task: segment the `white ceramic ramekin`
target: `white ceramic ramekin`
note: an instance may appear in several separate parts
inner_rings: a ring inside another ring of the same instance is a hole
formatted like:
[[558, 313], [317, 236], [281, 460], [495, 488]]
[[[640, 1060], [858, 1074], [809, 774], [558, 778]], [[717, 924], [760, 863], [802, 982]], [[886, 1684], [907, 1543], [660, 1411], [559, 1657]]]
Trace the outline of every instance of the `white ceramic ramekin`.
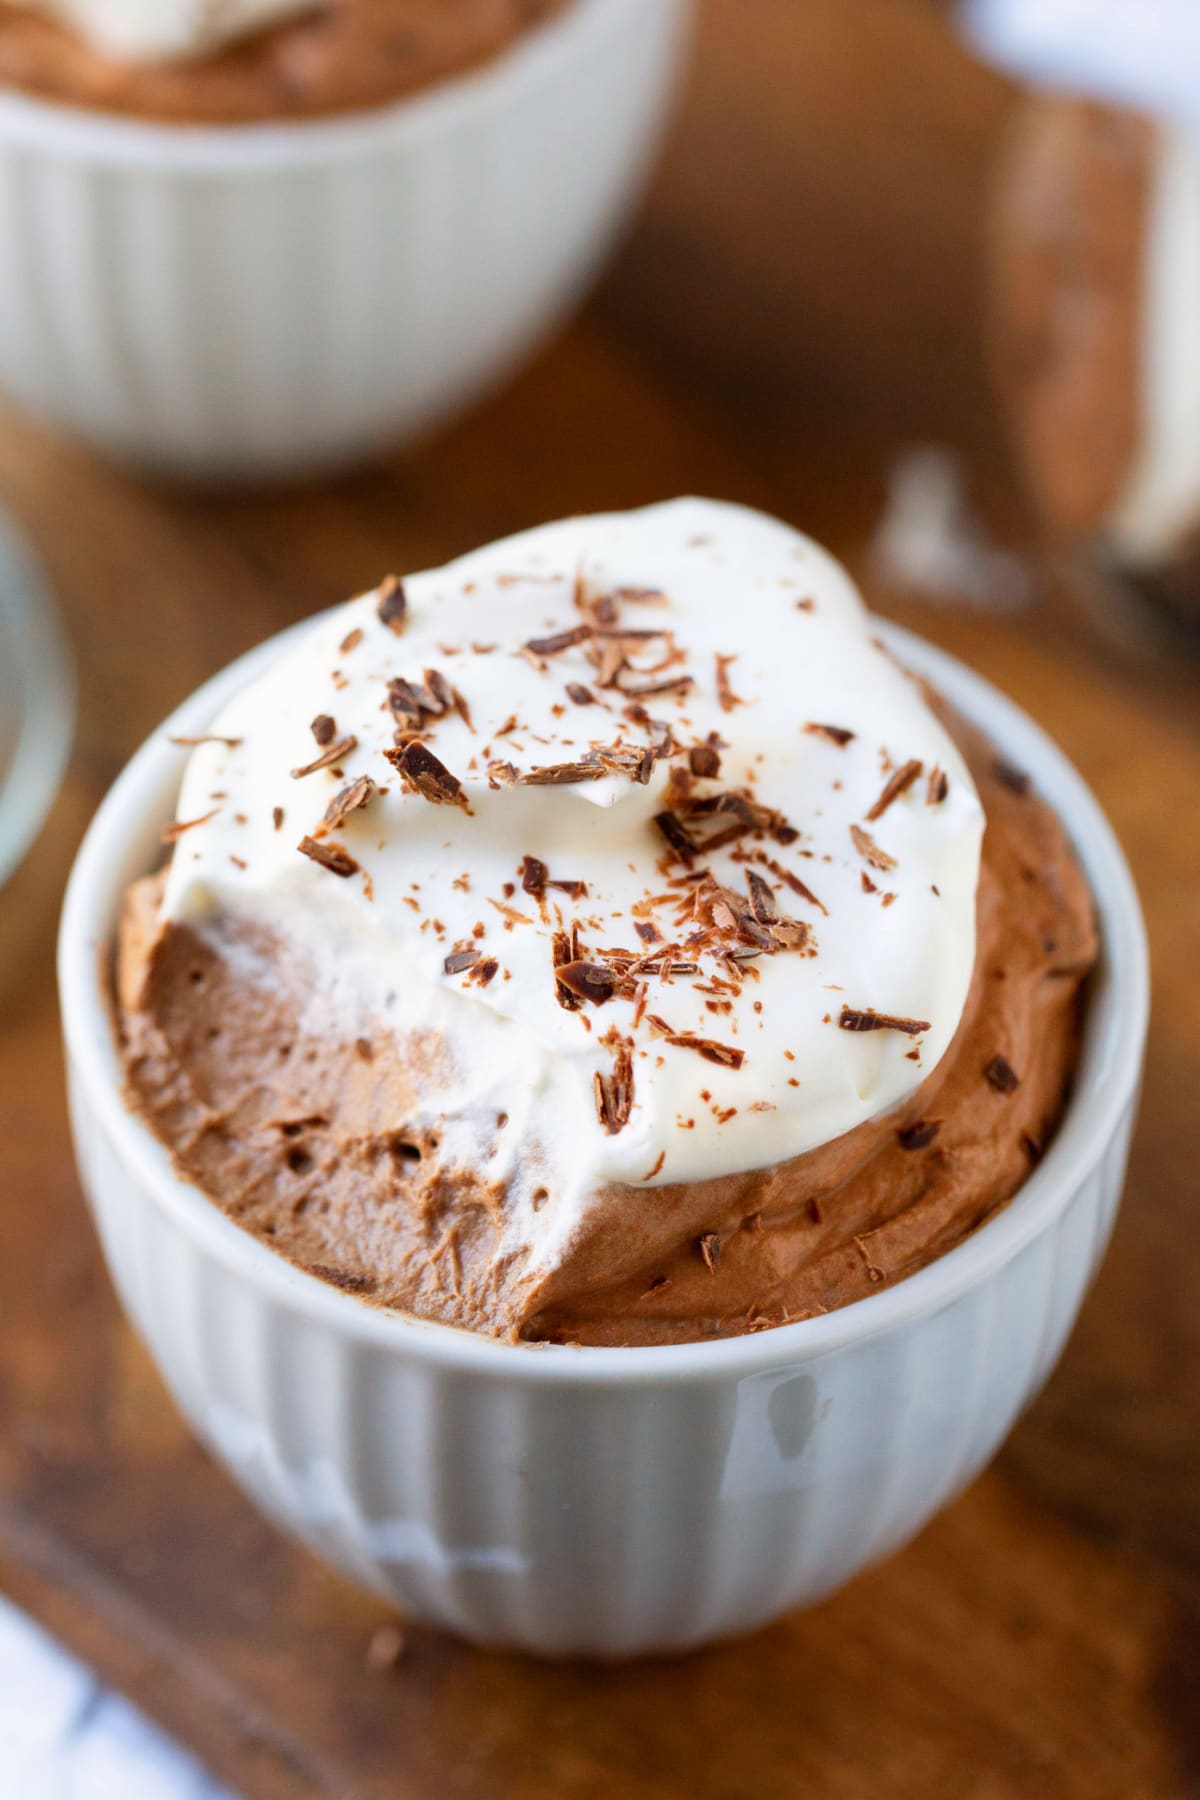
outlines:
[[476, 1639], [544, 1652], [616, 1655], [681, 1648], [759, 1625], [785, 1609], [815, 1601], [913, 1535], [990, 1457], [1057, 1359], [1108, 1237], [1123, 1180], [1147, 1020], [1147, 957], [1136, 892], [1112, 831], [1077, 773], [1021, 711], [964, 667], [904, 632], [881, 627], [892, 647], [984, 728], [1066, 819], [1097, 899], [1104, 938], [1076, 1091], [1060, 1133], [1013, 1203], [962, 1245], [903, 1283], [828, 1315], [732, 1341], [640, 1349], [522, 1348], [376, 1311], [300, 1272], [250, 1237], [174, 1173], [163, 1147], [124, 1106], [100, 969], [124, 885], [153, 864], [180, 778], [180, 755], [165, 735], [202, 733], [228, 695], [280, 652], [278, 639], [242, 659], [197, 693], [131, 762], [96, 816], [71, 877], [61, 930], [60, 973], [76, 1150], [107, 1257], [125, 1305], [193, 1427], [266, 1512], [350, 1576], [391, 1597], [404, 1612]]
[[205, 477], [277, 477], [333, 465], [420, 430], [460, 407], [519, 360], [583, 287], [626, 214], [659, 136], [678, 61], [689, 0], [576, 0], [568, 12], [483, 69], [366, 115], [275, 125], [187, 128], [131, 121], [0, 91], [0, 383], [21, 405], [109, 450], [154, 467]]

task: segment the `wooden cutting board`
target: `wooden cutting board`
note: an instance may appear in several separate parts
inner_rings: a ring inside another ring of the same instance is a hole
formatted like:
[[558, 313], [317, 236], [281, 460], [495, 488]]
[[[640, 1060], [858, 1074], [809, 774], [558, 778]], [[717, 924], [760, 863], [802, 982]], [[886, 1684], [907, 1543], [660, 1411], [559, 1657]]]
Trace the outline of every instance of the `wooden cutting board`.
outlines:
[[66, 1133], [51, 962], [61, 884], [86, 818], [132, 748], [197, 681], [268, 632], [397, 568], [419, 566], [544, 517], [700, 490], [764, 505], [808, 527], [861, 566], [891, 446], [898, 438], [953, 436], [969, 447], [1001, 517], [1017, 523], [977, 354], [974, 234], [987, 158], [1008, 102], [1002, 83], [969, 67], [930, 16], [897, 0], [708, 0], [685, 107], [647, 213], [586, 315], [487, 409], [436, 442], [321, 488], [237, 497], [160, 491], [0, 414], [0, 491], [42, 547], [63, 600], [81, 671], [81, 720], [69, 780], [48, 829], [0, 906], [0, 1585], [202, 1754], [248, 1800], [578, 1800], [597, 1795], [714, 1800], [783, 1795], [1186, 1800], [1200, 1791], [1200, 1436], [1196, 1429], [1200, 1248], [1193, 1203], [1200, 1152], [1200, 722], [1195, 661], [1037, 564], [1034, 600], [1009, 614], [874, 600], [990, 674], [1050, 727], [1098, 790], [1140, 874], [1154, 944], [1156, 1013], [1133, 1173], [1113, 1249], [1058, 1373], [990, 1470], [911, 1547], [814, 1612], [689, 1659], [623, 1668], [544, 1667], [411, 1629], [400, 1648], [387, 1614], [265, 1526], [185, 1433], [115, 1305], [82, 1204]]

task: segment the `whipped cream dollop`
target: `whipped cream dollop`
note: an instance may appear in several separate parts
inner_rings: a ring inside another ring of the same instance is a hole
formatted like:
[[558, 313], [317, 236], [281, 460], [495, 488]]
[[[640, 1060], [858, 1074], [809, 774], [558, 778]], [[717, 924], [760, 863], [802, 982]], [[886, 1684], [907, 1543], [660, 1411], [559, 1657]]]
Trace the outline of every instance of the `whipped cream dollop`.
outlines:
[[288, 16], [313, 10], [316, 0], [25, 0], [31, 9], [56, 17], [104, 53], [125, 60], [183, 59], [208, 55], [234, 39], [263, 28]]
[[687, 499], [626, 514], [576, 518], [528, 532], [359, 598], [311, 623], [222, 710], [186, 764], [164, 901], [165, 917], [231, 938], [240, 920], [315, 971], [305, 1028], [350, 1042], [392, 1032], [413, 1045], [446, 1158], [476, 1159], [504, 1116], [502, 1180], [559, 1202], [533, 1230], [563, 1232], [606, 1183], [667, 1184], [769, 1166], [830, 1140], [907, 1098], [942, 1057], [960, 1021], [972, 973], [983, 810], [963, 760], [916, 683], [873, 638], [870, 618], [845, 572], [814, 542], [770, 518], [730, 505]]

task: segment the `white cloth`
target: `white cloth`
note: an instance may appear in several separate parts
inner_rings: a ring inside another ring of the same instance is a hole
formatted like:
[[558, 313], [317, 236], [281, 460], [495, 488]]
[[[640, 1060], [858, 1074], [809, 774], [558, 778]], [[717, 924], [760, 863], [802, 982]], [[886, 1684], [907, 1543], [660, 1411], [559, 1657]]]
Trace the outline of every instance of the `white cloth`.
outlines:
[[0, 1598], [0, 1793], [4, 1800], [235, 1800], [227, 1790], [218, 1786], [195, 1760], [153, 1726], [124, 1699], [103, 1689], [94, 1675], [4, 1599]]

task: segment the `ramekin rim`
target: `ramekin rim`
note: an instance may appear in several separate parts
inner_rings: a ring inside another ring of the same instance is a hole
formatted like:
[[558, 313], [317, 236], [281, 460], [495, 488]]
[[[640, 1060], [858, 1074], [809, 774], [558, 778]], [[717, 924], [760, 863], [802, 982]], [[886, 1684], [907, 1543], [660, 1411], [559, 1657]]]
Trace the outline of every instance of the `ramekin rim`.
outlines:
[[1008, 753], [1010, 732], [1037, 754], [1021, 758], [1038, 786], [1047, 771], [1072, 794], [1069, 830], [1083, 860], [1099, 916], [1108, 979], [1105, 992], [1094, 996], [1085, 1032], [1083, 1072], [1047, 1154], [1014, 1197], [963, 1242], [898, 1283], [833, 1311], [756, 1333], [680, 1344], [621, 1347], [513, 1344], [457, 1327], [373, 1307], [308, 1275], [244, 1231], [199, 1189], [177, 1175], [164, 1146], [124, 1102], [109, 1010], [99, 977], [113, 922], [94, 919], [93, 890], [101, 886], [109, 850], [145, 828], [144, 815], [125, 821], [144, 787], [159, 786], [170, 735], [186, 735], [209, 722], [225, 695], [252, 678], [258, 666], [317, 623], [309, 617], [251, 649], [194, 691], [144, 742], [101, 803], [81, 844], [68, 882], [59, 934], [58, 971], [67, 1060], [121, 1155], [145, 1189], [221, 1262], [273, 1290], [273, 1298], [344, 1334], [438, 1363], [491, 1375], [621, 1386], [632, 1380], [735, 1378], [808, 1362], [944, 1309], [1009, 1262], [1065, 1208], [1097, 1164], [1137, 1093], [1148, 1014], [1148, 953], [1137, 891], [1114, 831], [1084, 780], [1044, 731], [1013, 701], [959, 659], [887, 620], [874, 621], [886, 644], [975, 718], [979, 707], [1003, 724], [998, 743]]
[[[631, 0], [575, 0], [561, 15], [525, 32], [492, 58], [384, 104], [355, 111], [304, 118], [236, 123], [175, 123], [62, 102], [14, 88], [0, 88], [0, 148], [13, 142], [22, 148], [39, 147], [90, 162], [200, 176], [287, 168], [389, 148], [458, 127], [463, 118], [514, 98], [510, 90], [553, 76], [558, 65], [572, 57], [604, 14]], [[666, 0], [668, 4], [685, 9], [690, 0]]]

